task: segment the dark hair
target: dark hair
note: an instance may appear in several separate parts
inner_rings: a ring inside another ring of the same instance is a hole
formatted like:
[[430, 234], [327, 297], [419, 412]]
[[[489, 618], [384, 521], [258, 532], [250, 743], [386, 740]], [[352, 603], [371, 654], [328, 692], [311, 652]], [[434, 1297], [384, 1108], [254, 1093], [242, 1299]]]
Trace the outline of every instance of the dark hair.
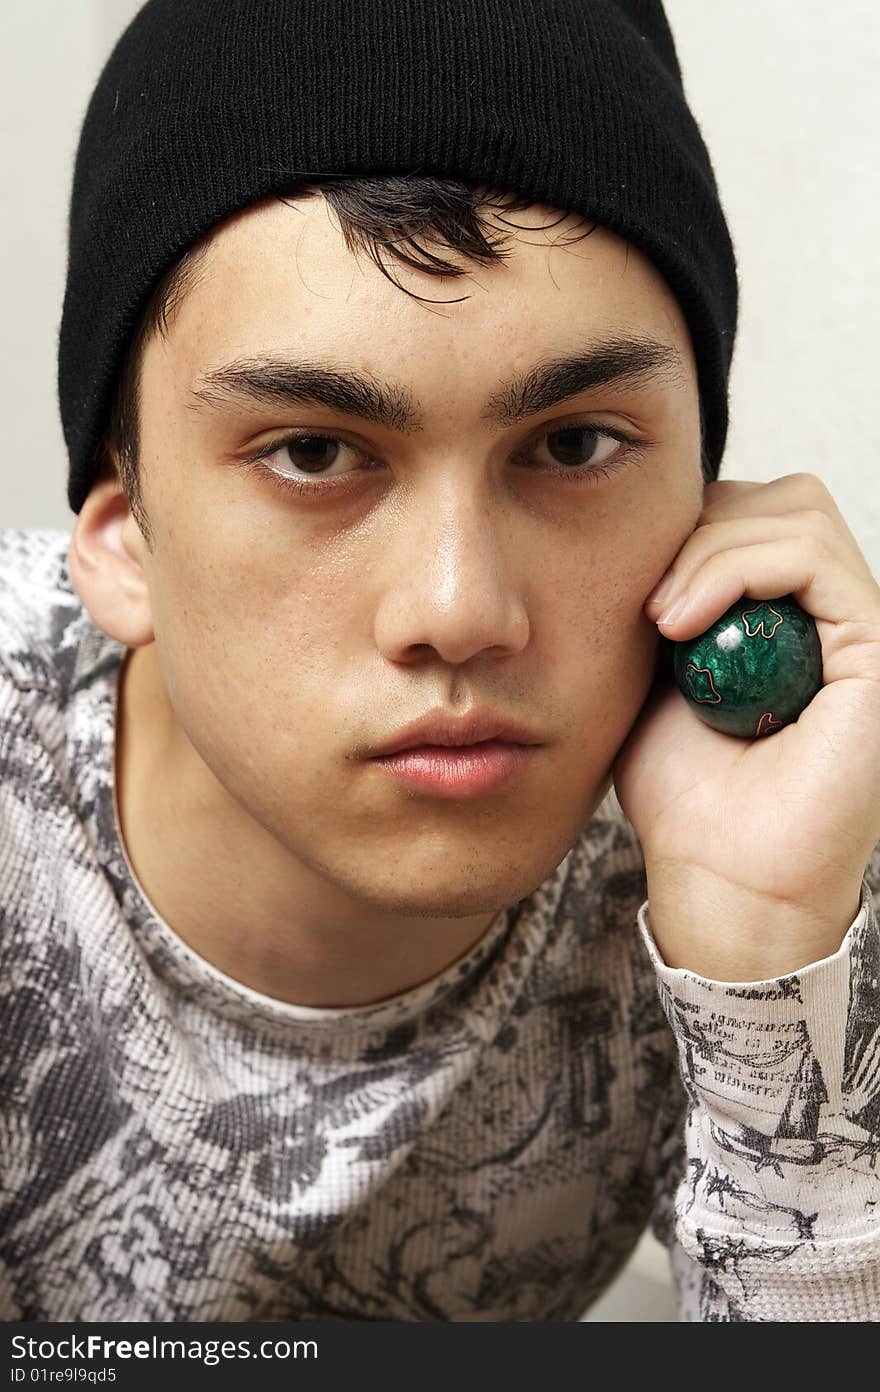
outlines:
[[[510, 221], [494, 210], [519, 211], [534, 205], [534, 200], [509, 190], [427, 175], [392, 175], [371, 177], [313, 176], [298, 178], [276, 195], [284, 202], [322, 194], [337, 218], [349, 252], [366, 249], [384, 275], [412, 298], [426, 300], [401, 286], [388, 272], [379, 254], [386, 249], [404, 264], [432, 275], [460, 276], [468, 270], [438, 255], [430, 245], [444, 247], [469, 260], [484, 264], [508, 258], [507, 233], [488, 238], [489, 214], [505, 227], [525, 231], [530, 230]], [[157, 282], [132, 335], [115, 382], [109, 419], [98, 456], [98, 473], [116, 470], [136, 521], [149, 546], [152, 539], [139, 484], [139, 419], [141, 366], [144, 347], [154, 332], [167, 337], [171, 316], [197, 280], [214, 228], [183, 253]], [[705, 447], [702, 398], [700, 402], [703, 477], [711, 478]], [[582, 239], [596, 229], [593, 222], [585, 231], [565, 239], [564, 245]], [[564, 212], [550, 228], [570, 216]], [[421, 236], [428, 245], [419, 246], [415, 238]]]

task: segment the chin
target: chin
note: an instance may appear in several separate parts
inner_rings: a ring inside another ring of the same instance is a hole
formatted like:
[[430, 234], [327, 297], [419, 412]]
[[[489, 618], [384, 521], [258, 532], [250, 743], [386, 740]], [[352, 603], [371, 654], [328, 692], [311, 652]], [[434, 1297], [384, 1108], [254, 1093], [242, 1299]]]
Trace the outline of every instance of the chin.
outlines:
[[386, 885], [363, 882], [349, 885], [349, 892], [356, 898], [390, 914], [413, 918], [454, 919], [493, 914], [516, 903], [530, 894], [554, 871], [566, 853], [567, 846], [557, 858], [530, 866], [524, 856], [514, 865], [503, 861], [482, 864], [472, 855], [463, 858], [457, 867], [450, 854], [434, 874], [423, 861], [417, 866], [408, 864], [405, 856], [394, 859], [394, 880]]
[[523, 896], [517, 893], [500, 897], [478, 892], [469, 894], [460, 892], [454, 895], [439, 893], [430, 897], [423, 896], [418, 899], [401, 899], [388, 906], [390, 912], [402, 917], [431, 920], [446, 919], [464, 919], [492, 915], [506, 908]]

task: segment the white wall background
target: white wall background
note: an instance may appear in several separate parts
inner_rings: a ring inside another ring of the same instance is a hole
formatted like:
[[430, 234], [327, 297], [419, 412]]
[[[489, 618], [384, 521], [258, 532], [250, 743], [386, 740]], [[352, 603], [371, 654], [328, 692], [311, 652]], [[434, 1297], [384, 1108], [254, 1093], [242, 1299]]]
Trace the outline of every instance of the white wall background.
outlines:
[[[765, 480], [802, 469], [824, 478], [875, 573], [880, 575], [880, 503], [875, 331], [880, 315], [880, 178], [876, 149], [880, 120], [880, 9], [875, 0], [746, 0], [666, 0], [690, 103], [710, 150], [737, 254], [741, 286], [740, 321], [731, 382], [731, 425], [721, 477]], [[41, 5], [6, 4], [0, 13], [0, 165], [4, 202], [0, 249], [4, 303], [0, 329], [3, 453], [0, 469], [0, 526], [71, 528], [73, 519], [66, 500], [66, 460], [56, 401], [55, 355], [65, 276], [65, 226], [74, 152], [85, 104], [109, 48], [139, 6], [139, 0], [45, 0]], [[647, 1237], [624, 1276], [591, 1312], [590, 1320], [653, 1321], [674, 1319], [661, 1250]]]

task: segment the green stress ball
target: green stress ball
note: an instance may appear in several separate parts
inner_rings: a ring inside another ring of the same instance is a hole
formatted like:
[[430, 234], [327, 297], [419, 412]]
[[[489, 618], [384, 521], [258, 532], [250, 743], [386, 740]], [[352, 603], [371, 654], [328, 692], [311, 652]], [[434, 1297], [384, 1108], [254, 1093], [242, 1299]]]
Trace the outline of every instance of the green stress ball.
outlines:
[[797, 604], [792, 595], [766, 600], [743, 598], [729, 608], [709, 629], [692, 639], [674, 643], [673, 666], [677, 686], [703, 721], [719, 731], [744, 738], [764, 737], [795, 721], [823, 685], [821, 646], [814, 619]]

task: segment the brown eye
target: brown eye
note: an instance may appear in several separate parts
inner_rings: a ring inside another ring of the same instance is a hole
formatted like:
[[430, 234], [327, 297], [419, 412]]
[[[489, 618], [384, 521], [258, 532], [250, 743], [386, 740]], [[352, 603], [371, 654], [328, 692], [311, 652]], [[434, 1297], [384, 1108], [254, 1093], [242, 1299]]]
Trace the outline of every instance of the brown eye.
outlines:
[[[556, 463], [569, 467], [582, 467], [588, 464], [606, 464], [620, 448], [620, 440], [597, 427], [580, 426], [574, 425], [550, 432], [545, 437], [548, 451]], [[599, 442], [606, 441], [604, 448]]]
[[285, 462], [289, 460], [297, 467], [309, 473], [320, 473], [332, 466], [338, 456], [341, 442], [332, 437], [312, 435], [297, 437], [288, 441], [283, 447]]
[[328, 473], [337, 463], [354, 465], [365, 458], [355, 447], [336, 437], [311, 433], [291, 436], [271, 443], [254, 458], [267, 462], [265, 466], [286, 480], [295, 480], [298, 475], [335, 478], [351, 472], [351, 468], [338, 467], [332, 475]]

